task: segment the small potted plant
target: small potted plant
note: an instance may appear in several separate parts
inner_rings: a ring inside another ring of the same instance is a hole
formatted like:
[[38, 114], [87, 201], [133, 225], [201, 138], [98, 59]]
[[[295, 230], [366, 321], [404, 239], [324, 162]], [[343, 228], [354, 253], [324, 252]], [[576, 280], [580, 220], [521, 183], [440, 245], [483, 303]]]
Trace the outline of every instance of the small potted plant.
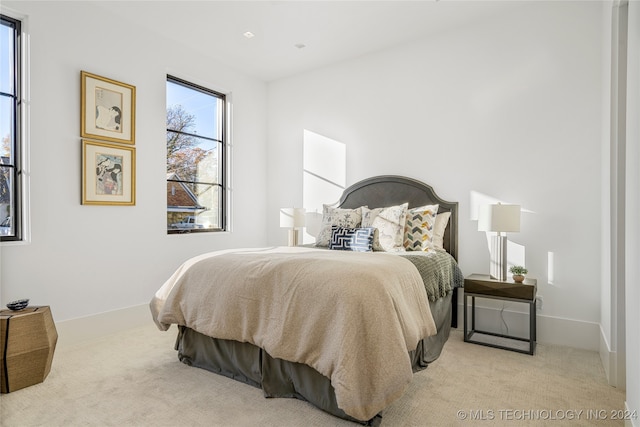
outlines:
[[509, 270], [512, 275], [513, 280], [517, 283], [521, 283], [523, 282], [528, 271], [525, 267], [516, 265], [512, 266], [511, 266]]

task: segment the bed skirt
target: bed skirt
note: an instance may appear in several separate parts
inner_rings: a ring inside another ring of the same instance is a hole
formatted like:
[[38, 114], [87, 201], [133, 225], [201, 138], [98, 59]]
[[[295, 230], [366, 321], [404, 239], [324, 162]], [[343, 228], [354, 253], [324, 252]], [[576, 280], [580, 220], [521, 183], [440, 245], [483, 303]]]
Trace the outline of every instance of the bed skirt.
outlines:
[[[378, 426], [382, 420], [382, 413], [367, 421], [357, 420], [343, 412], [337, 405], [334, 389], [329, 379], [307, 365], [283, 360], [271, 357], [266, 351], [252, 344], [229, 340], [215, 339], [183, 326], [179, 326], [176, 348], [180, 361], [188, 365], [204, 369], [262, 389], [266, 397], [281, 397], [296, 398], [307, 401], [317, 407], [335, 416], [365, 425]], [[453, 291], [445, 297], [430, 303], [431, 311], [438, 331], [437, 335], [421, 340], [414, 351], [409, 352], [414, 372], [422, 370], [438, 358], [449, 335], [451, 327], [451, 301]]]

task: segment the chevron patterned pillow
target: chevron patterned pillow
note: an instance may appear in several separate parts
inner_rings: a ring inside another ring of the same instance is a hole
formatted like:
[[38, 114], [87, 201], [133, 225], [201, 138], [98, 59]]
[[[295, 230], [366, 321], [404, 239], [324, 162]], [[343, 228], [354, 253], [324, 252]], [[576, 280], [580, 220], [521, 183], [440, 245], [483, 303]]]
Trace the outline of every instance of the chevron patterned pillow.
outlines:
[[329, 243], [329, 249], [364, 252], [369, 252], [373, 251], [373, 241], [375, 229], [373, 227], [357, 228], [350, 228], [335, 226], [332, 226], [331, 239]]
[[404, 246], [407, 251], [425, 251], [432, 247], [432, 243], [434, 232], [434, 228], [437, 212], [439, 207], [438, 203], [433, 205], [427, 205], [410, 209], [407, 213], [404, 237]]

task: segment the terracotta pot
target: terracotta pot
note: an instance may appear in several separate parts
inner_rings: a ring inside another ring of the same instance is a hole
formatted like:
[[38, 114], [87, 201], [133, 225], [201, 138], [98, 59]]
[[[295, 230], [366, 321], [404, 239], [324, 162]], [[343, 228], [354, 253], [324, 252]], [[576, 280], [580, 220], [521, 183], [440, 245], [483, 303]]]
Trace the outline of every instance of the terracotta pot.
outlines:
[[522, 283], [524, 281], [525, 277], [526, 276], [520, 275], [513, 275], [512, 277], [514, 281], [514, 282], [518, 283]]

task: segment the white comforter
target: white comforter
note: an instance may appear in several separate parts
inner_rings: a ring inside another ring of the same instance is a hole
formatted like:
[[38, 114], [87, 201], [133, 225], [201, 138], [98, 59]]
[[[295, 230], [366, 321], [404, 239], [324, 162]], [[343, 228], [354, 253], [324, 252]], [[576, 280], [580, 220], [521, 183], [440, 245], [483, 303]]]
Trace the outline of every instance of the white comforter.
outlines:
[[436, 330], [421, 277], [410, 261], [391, 254], [332, 251], [310, 248], [277, 247], [264, 249], [219, 251], [199, 256], [185, 262], [158, 291], [150, 304], [154, 320], [160, 329], [165, 330], [172, 324], [184, 325], [208, 336], [251, 343], [264, 349], [273, 357], [309, 365], [330, 379], [335, 391], [338, 405], [346, 414], [361, 420], [369, 420], [401, 395], [413, 376], [408, 351], [415, 350], [420, 339], [435, 334]]

